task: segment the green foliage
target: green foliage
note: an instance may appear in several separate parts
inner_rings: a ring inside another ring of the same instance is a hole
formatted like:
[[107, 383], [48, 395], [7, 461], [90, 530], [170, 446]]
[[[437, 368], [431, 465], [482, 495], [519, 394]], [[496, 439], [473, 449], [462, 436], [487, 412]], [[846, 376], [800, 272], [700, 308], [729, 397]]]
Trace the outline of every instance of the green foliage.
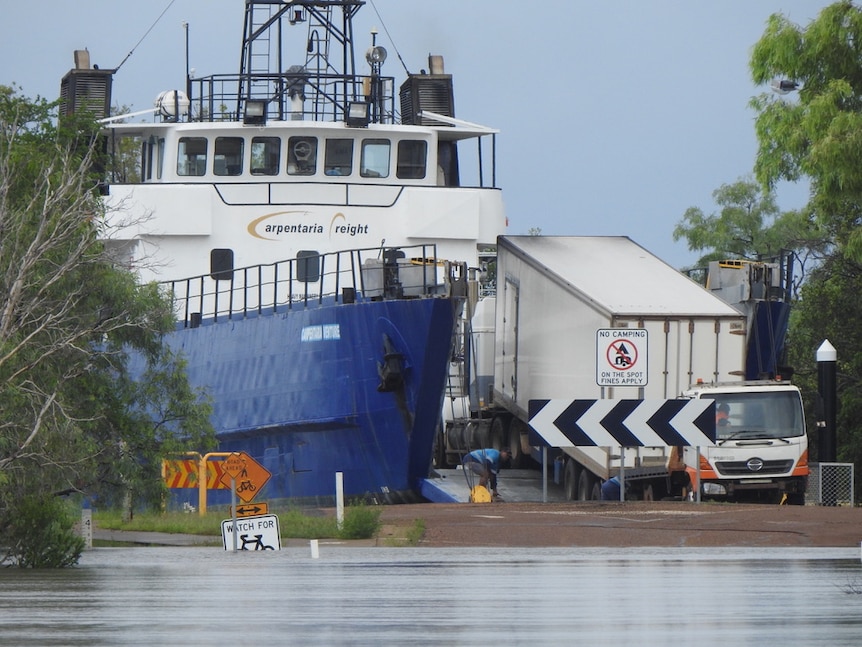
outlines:
[[377, 532], [379, 528], [379, 520], [382, 510], [378, 507], [371, 507], [362, 505], [348, 507], [345, 511], [343, 523], [338, 535], [341, 539], [359, 539], [373, 537]]
[[[107, 168], [111, 184], [136, 183], [141, 181], [141, 152], [142, 138], [133, 136], [116, 138], [116, 140], [111, 142], [112, 149]], [[112, 116], [125, 115], [133, 111], [127, 106], [118, 106], [111, 109]], [[126, 119], [118, 119], [115, 123], [125, 123]]]
[[408, 530], [406, 534], [406, 540], [409, 545], [413, 546], [417, 545], [424, 535], [426, 530], [426, 525], [424, 520], [420, 519], [416, 519], [413, 524]]
[[862, 45], [862, 10], [849, 1], [844, 0], [826, 7], [814, 21], [805, 27], [795, 25], [779, 14], [771, 17], [765, 33], [754, 47], [751, 59], [752, 75], [756, 83], [770, 83], [774, 78], [796, 81], [800, 89], [789, 98], [769, 92], [752, 99], [752, 105], [758, 114], [755, 122], [759, 145], [755, 170], [758, 180], [771, 187], [781, 179], [795, 181], [803, 177], [811, 178], [812, 194], [809, 210], [831, 237], [834, 244], [845, 247], [852, 258], [862, 259], [862, 209]]
[[[208, 420], [209, 406], [201, 394], [191, 391], [185, 378], [182, 361], [165, 350], [161, 336], [173, 326], [170, 302], [155, 285], [139, 285], [131, 272], [115, 264], [99, 237], [104, 208], [99, 191], [104, 166], [97, 125], [86, 116], [59, 118], [56, 104], [21, 97], [14, 88], [0, 87], [0, 412], [0, 514], [6, 514], [25, 493], [84, 492], [117, 502], [131, 493], [154, 504], [161, 497], [160, 458], [179, 449], [207, 450], [213, 446], [213, 433]], [[127, 351], [134, 350], [147, 360], [142, 379], [133, 379]], [[0, 545], [5, 544], [7, 528], [0, 526]]]
[[282, 537], [289, 538], [329, 538], [338, 536], [337, 520], [333, 517], [312, 515], [307, 515], [300, 509], [293, 508], [279, 514], [279, 524]]
[[[343, 527], [339, 530], [336, 517], [313, 514], [298, 508], [292, 508], [278, 513], [282, 538], [320, 538], [365, 539], [373, 537], [378, 533], [380, 525], [379, 519], [382, 509], [361, 505], [345, 507]], [[197, 514], [175, 513], [144, 513], [135, 515], [133, 519], [127, 519], [117, 510], [100, 511], [94, 514], [95, 524], [101, 528], [119, 530], [207, 535], [221, 535], [221, 521], [226, 517], [211, 513], [202, 517]]]
[[125, 518], [121, 510], [98, 510], [94, 512], [94, 523], [98, 528], [116, 530], [169, 533], [177, 534], [208, 535], [218, 536], [221, 532], [222, 517], [212, 514], [202, 516], [196, 513], [166, 512], [167, 513], [151, 512], [137, 514], [131, 519]]
[[84, 541], [75, 531], [74, 527], [76, 520], [70, 506], [58, 497], [44, 494], [33, 494], [22, 498], [0, 516], [0, 520], [4, 527], [3, 540], [7, 546], [5, 559], [0, 559], [0, 564], [5, 561], [23, 568], [60, 568], [76, 565], [85, 546]]
[[[806, 413], [813, 439], [817, 432], [812, 422], [816, 420], [817, 382], [816, 350], [825, 339], [831, 340], [838, 350], [838, 461], [862, 464], [862, 433], [859, 422], [862, 418], [862, 354], [858, 349], [862, 348], [862, 328], [857, 324], [862, 318], [862, 300], [852, 297], [862, 284], [862, 266], [840, 254], [836, 254], [825, 261], [823, 265], [815, 270], [807, 283], [802, 288], [802, 297], [796, 305], [792, 314], [790, 348], [790, 358], [796, 369], [794, 380], [803, 390], [808, 408]], [[812, 443], [812, 460], [817, 460], [817, 443]]]
[[[811, 195], [806, 211], [822, 237], [819, 248], [820, 262], [809, 275], [792, 314], [789, 337], [790, 358], [796, 369], [795, 381], [803, 387], [809, 407], [809, 421], [816, 420], [812, 408], [817, 396], [815, 351], [826, 338], [838, 349], [839, 384], [838, 445], [839, 460], [858, 463], [862, 456], [862, 334], [858, 325], [862, 311], [858, 295], [862, 279], [862, 92], [862, 9], [849, 0], [841, 0], [826, 7], [806, 26], [796, 25], [780, 14], [772, 16], [762, 37], [753, 48], [750, 65], [754, 81], [765, 84], [779, 78], [796, 82], [798, 90], [784, 97], [768, 91], [751, 101], [756, 112], [758, 151], [755, 169], [758, 180], [771, 187], [781, 180], [810, 179]], [[816, 459], [817, 443], [812, 444], [812, 458]], [[815, 428], [809, 423], [809, 431], [814, 436]]]
[[673, 234], [674, 240], [687, 239], [691, 251], [711, 250], [699, 260], [699, 264], [706, 264], [710, 261], [734, 258], [754, 260], [763, 255], [773, 256], [778, 254], [783, 246], [770, 235], [770, 225], [780, 214], [772, 192], [762, 193], [760, 186], [752, 181], [740, 180], [733, 184], [725, 184], [713, 192], [714, 201], [721, 207], [720, 213], [707, 216], [700, 208], [692, 207], [686, 211], [681, 222], [675, 228]]
[[806, 210], [781, 212], [776, 203], [773, 193], [750, 179], [740, 179], [732, 184], [724, 184], [713, 192], [714, 201], [722, 208], [718, 214], [706, 215], [699, 207], [690, 207], [673, 231], [674, 240], [686, 239], [690, 250], [704, 253], [695, 265], [706, 268], [710, 262], [728, 259], [769, 260], [777, 258], [787, 251], [794, 252], [797, 260], [795, 282], [797, 286], [803, 281], [807, 266], [823, 257], [829, 247], [828, 237]]

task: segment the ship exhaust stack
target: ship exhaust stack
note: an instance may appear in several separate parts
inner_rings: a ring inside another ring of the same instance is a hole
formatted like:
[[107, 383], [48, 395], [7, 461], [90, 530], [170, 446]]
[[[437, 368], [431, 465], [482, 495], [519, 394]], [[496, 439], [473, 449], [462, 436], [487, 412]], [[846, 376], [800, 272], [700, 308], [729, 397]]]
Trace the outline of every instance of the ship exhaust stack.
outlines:
[[400, 99], [402, 119], [402, 123], [406, 125], [441, 125], [438, 121], [423, 118], [418, 115], [423, 111], [431, 112], [448, 117], [455, 117], [454, 104], [454, 94], [452, 76], [444, 73], [443, 56], [429, 56], [429, 66], [430, 74], [423, 73], [410, 75], [400, 88]]
[[89, 112], [97, 119], [103, 119], [110, 116], [112, 81], [115, 70], [111, 69], [99, 69], [97, 65], [91, 67], [89, 54], [88, 50], [75, 50], [74, 55], [75, 67], [68, 72], [61, 81], [60, 104], [60, 116], [67, 116], [81, 112]]

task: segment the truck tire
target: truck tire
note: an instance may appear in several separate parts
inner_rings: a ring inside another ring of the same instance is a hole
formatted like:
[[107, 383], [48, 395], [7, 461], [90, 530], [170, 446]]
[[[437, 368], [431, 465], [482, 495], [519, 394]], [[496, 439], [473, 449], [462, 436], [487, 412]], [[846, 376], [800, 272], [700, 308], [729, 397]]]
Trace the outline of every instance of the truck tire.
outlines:
[[594, 476], [586, 469], [581, 469], [578, 481], [578, 488], [577, 497], [579, 501], [600, 500], [600, 488], [598, 483]]
[[786, 503], [789, 505], [801, 506], [805, 505], [805, 493], [792, 493], [788, 495]]
[[473, 431], [467, 439], [467, 449], [479, 449], [491, 447], [490, 443], [490, 434], [487, 424], [477, 424], [473, 427]]
[[567, 459], [564, 470], [564, 489], [565, 499], [569, 501], [577, 500], [578, 492], [578, 467], [575, 462]]
[[655, 501], [654, 490], [652, 484], [648, 484], [643, 487], [642, 493], [642, 500], [646, 502], [651, 502]]
[[510, 463], [512, 468], [520, 468], [524, 466], [526, 457], [522, 449], [521, 440], [521, 436], [524, 425], [520, 420], [512, 419], [508, 427], [508, 438], [507, 446], [510, 452], [511, 459]]
[[492, 421], [490, 431], [489, 447], [499, 450], [508, 447], [510, 422], [510, 418], [505, 415], [496, 415]]

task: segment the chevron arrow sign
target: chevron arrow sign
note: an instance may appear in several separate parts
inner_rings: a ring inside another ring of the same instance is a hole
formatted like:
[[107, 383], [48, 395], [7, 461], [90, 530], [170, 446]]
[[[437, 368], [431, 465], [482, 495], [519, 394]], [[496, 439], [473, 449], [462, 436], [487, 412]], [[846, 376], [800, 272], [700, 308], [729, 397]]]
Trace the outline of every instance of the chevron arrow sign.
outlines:
[[529, 400], [529, 422], [531, 429], [531, 443], [557, 447], [597, 446], [609, 447], [711, 446], [715, 444], [715, 401], [710, 399], [622, 400], [550, 400]]

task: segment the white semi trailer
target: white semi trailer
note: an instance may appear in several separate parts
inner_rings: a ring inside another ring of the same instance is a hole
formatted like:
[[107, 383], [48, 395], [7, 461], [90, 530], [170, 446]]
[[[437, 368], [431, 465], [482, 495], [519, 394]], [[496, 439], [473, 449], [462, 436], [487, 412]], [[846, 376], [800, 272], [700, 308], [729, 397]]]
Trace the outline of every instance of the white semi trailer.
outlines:
[[[506, 236], [498, 239], [496, 263], [496, 296], [477, 301], [457, 364], [465, 393], [452, 393], [445, 406], [443, 428], [436, 455], [438, 464], [451, 464], [463, 453], [479, 447], [510, 447], [516, 466], [543, 459], [529, 439], [529, 400], [661, 400], [681, 398], [710, 398], [722, 407], [715, 445], [638, 447], [569, 446], [550, 450], [554, 471], [563, 481], [568, 499], [599, 499], [602, 482], [623, 475], [630, 498], [686, 497], [695, 494], [733, 499], [752, 494], [762, 498], [802, 503], [807, 477], [807, 441], [800, 393], [796, 387], [779, 380], [745, 380], [745, 365], [749, 342], [749, 325], [745, 315], [625, 237]], [[610, 332], [636, 330], [637, 349], [614, 346]], [[619, 351], [629, 353], [622, 371], [613, 370]]]

